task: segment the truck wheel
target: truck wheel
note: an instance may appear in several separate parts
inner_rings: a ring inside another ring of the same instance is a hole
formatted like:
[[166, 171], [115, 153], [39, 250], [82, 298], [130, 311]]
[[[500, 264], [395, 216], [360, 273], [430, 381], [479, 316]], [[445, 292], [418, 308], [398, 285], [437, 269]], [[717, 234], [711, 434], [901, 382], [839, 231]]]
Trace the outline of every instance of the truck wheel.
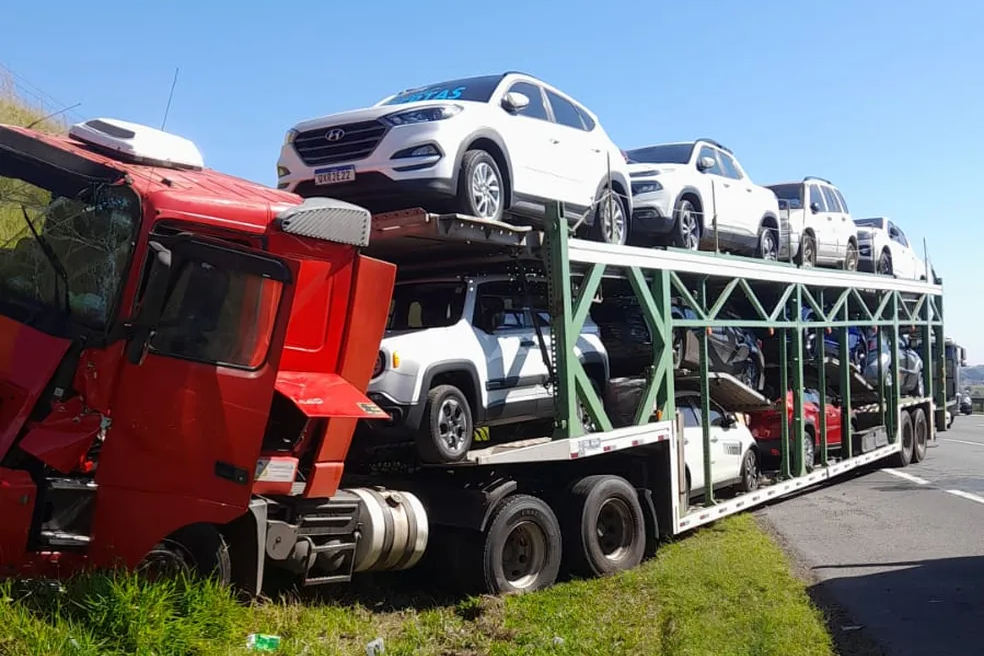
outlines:
[[555, 583], [560, 569], [562, 545], [561, 530], [557, 519], [550, 507], [543, 501], [530, 495], [517, 494], [508, 497], [497, 505], [483, 534], [482, 556], [485, 590], [492, 594], [515, 592], [530, 592], [548, 587]]
[[857, 271], [859, 260], [859, 253], [858, 248], [855, 242], [849, 240], [846, 250], [845, 260], [843, 264], [844, 270], [851, 271]]
[[876, 264], [876, 272], [883, 275], [894, 276], [892, 261], [889, 251], [885, 250], [881, 254]]
[[912, 461], [918, 463], [924, 460], [927, 452], [928, 434], [929, 427], [925, 411], [920, 407], [915, 410], [913, 414], [913, 446]]
[[894, 466], [899, 468], [908, 466], [912, 460], [913, 454], [913, 427], [911, 415], [906, 411], [900, 412], [900, 429], [901, 451], [893, 455], [892, 461]]
[[642, 561], [646, 545], [645, 517], [636, 491], [624, 478], [607, 475], [593, 475], [581, 479], [572, 487], [563, 528], [564, 548], [567, 568], [573, 573], [585, 576], [601, 576], [632, 569]]
[[456, 386], [444, 384], [433, 388], [428, 394], [422, 425], [415, 438], [419, 455], [423, 461], [436, 464], [458, 462], [465, 458], [472, 443], [474, 428], [470, 406], [464, 394]]
[[212, 578], [223, 586], [231, 583], [232, 568], [228, 546], [218, 529], [210, 525], [194, 525], [180, 530], [158, 543], [143, 559], [137, 568], [138, 572], [153, 580], [183, 576], [202, 578]]

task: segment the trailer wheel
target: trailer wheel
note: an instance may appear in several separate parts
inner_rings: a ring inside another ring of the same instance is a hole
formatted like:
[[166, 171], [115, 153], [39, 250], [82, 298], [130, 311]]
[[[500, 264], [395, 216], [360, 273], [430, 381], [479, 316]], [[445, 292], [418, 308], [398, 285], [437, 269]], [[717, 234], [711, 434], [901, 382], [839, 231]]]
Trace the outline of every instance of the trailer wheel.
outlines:
[[232, 578], [232, 564], [227, 543], [217, 528], [211, 525], [193, 525], [180, 530], [160, 542], [146, 554], [137, 568], [138, 572], [152, 580], [182, 576], [204, 578], [212, 578], [222, 585], [228, 585]]
[[585, 576], [603, 576], [635, 568], [643, 559], [646, 543], [645, 517], [636, 491], [624, 478], [607, 475], [594, 475], [580, 479], [572, 488], [563, 527], [564, 551], [567, 568], [573, 573]]
[[927, 452], [928, 434], [928, 423], [925, 411], [920, 407], [913, 412], [913, 448], [912, 461], [918, 463], [924, 460]]
[[434, 387], [428, 394], [422, 426], [415, 437], [418, 452], [422, 460], [431, 463], [444, 463], [459, 462], [465, 458], [472, 443], [474, 428], [471, 411], [467, 398], [456, 386], [444, 384]]
[[530, 592], [548, 587], [555, 583], [560, 569], [562, 545], [561, 529], [554, 513], [544, 501], [529, 495], [517, 494], [508, 497], [499, 503], [482, 535], [483, 541], [482, 555], [485, 590], [492, 594], [515, 592]]
[[913, 425], [911, 416], [909, 412], [905, 411], [900, 413], [900, 429], [901, 451], [893, 455], [893, 465], [900, 468], [908, 466], [911, 463], [913, 455]]

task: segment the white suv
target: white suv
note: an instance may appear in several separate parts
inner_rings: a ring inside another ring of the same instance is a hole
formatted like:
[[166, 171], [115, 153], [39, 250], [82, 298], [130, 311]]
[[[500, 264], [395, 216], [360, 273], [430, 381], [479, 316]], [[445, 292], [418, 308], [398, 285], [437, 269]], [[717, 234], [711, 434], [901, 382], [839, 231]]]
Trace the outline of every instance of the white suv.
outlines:
[[894, 222], [885, 217], [871, 217], [854, 220], [859, 240], [860, 262], [859, 268], [864, 271], [914, 280], [926, 280], [926, 262], [916, 254], [905, 234]]
[[780, 245], [780, 259], [791, 259], [803, 266], [827, 265], [856, 271], [859, 263], [859, 248], [857, 231], [844, 197], [838, 188], [826, 179], [809, 176], [801, 181], [768, 185], [778, 198], [780, 205], [780, 221], [787, 237]]
[[[447, 81], [399, 92], [372, 107], [304, 121], [287, 132], [278, 163], [278, 187], [306, 196], [329, 196], [358, 204], [374, 212], [397, 210], [418, 205], [432, 211], [452, 211], [497, 221], [506, 216], [536, 223], [544, 215], [544, 201], [562, 200], [571, 222], [583, 218], [597, 240], [625, 244], [631, 207], [627, 166], [619, 150], [590, 111], [554, 87], [525, 74], [508, 73]], [[615, 192], [609, 203], [609, 188]]]
[[[367, 394], [392, 417], [389, 422], [371, 422], [370, 429], [414, 436], [421, 460], [434, 463], [453, 462], [464, 459], [471, 445], [475, 428], [552, 418], [553, 398], [540, 340], [549, 354], [551, 345], [545, 282], [535, 279], [524, 281], [504, 274], [467, 278], [437, 278], [396, 284], [387, 328]], [[609, 373], [608, 358], [596, 325], [588, 319], [574, 350], [599, 393], [604, 393]], [[540, 330], [534, 324], [534, 309]]]
[[773, 192], [752, 182], [728, 149], [708, 138], [690, 142], [671, 143], [626, 150], [632, 184], [633, 204], [632, 227], [634, 237], [690, 249], [714, 247], [713, 225], [716, 217], [719, 247], [724, 250], [775, 261], [778, 257], [778, 246], [782, 239], [777, 198]]

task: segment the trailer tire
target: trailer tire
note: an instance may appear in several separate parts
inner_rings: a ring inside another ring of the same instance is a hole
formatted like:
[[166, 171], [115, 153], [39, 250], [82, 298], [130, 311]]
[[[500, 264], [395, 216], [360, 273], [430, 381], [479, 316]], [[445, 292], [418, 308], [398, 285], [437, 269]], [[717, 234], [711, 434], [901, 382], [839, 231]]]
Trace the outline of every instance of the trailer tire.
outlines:
[[604, 576], [631, 569], [640, 564], [644, 556], [646, 545], [645, 517], [636, 490], [623, 478], [610, 475], [591, 475], [577, 481], [571, 489], [562, 529], [566, 569], [575, 574], [585, 576]]
[[202, 578], [211, 578], [221, 585], [229, 585], [232, 580], [232, 565], [228, 546], [222, 534], [216, 527], [209, 524], [198, 524], [183, 528], [167, 537], [157, 544], [146, 554], [137, 568], [139, 572], [153, 579], [183, 576]]
[[[470, 406], [467, 398], [462, 391], [453, 385], [444, 384], [434, 387], [428, 394], [424, 415], [420, 430], [415, 434], [415, 441], [421, 460], [435, 464], [459, 462], [465, 458], [472, 444], [474, 425]], [[454, 444], [450, 443], [453, 437]]]
[[560, 569], [562, 554], [562, 537], [559, 522], [548, 504], [533, 495], [515, 494], [503, 499], [494, 510], [482, 537], [482, 568], [485, 590], [490, 594], [531, 592], [549, 587], [556, 582]]
[[918, 407], [913, 412], [913, 447], [912, 462], [918, 463], [924, 460], [927, 452], [928, 436], [928, 423], [926, 414], [922, 407]]
[[901, 444], [901, 450], [892, 456], [893, 466], [900, 468], [908, 466], [911, 463], [913, 455], [913, 428], [912, 417], [908, 411], [904, 411], [900, 413], [900, 433], [899, 437]]

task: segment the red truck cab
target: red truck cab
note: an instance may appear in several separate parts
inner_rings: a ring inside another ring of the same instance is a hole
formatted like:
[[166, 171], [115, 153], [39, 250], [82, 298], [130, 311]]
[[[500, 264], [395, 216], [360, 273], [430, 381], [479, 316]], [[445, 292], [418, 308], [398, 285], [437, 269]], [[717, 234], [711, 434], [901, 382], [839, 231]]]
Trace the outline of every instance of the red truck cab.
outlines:
[[122, 121], [95, 119], [73, 126], [68, 136], [51, 136], [18, 127], [0, 126], [0, 439], [0, 563], [8, 573], [62, 575], [86, 566], [157, 564], [215, 570], [256, 590], [261, 583], [267, 530], [275, 521], [296, 530], [281, 530], [278, 539], [298, 542], [298, 504], [319, 504], [336, 495], [355, 421], [387, 416], [364, 395], [385, 325], [396, 267], [358, 253], [369, 239], [370, 214], [359, 207], [326, 199], [306, 199], [206, 169], [196, 147], [180, 137]]

